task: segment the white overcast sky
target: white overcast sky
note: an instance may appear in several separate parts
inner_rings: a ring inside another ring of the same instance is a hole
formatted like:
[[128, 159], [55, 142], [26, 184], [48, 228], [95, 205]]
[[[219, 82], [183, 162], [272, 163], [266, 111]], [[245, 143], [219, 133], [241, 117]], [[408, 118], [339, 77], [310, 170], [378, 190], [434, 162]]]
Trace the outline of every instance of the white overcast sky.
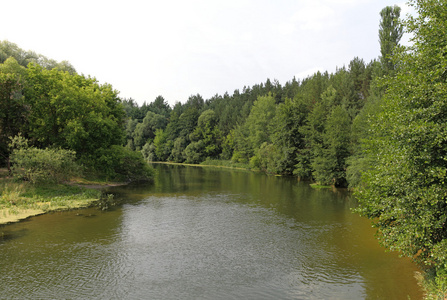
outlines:
[[17, 0], [3, 2], [0, 20], [0, 39], [16, 43], [21, 49], [33, 51], [59, 61], [68, 60], [79, 73], [96, 77], [100, 83], [110, 83], [125, 98], [133, 98], [140, 104], [153, 101], [160, 94], [172, 105], [177, 101], [185, 102], [191, 94], [201, 94], [206, 100], [216, 94], [231, 93], [237, 89], [275, 79], [282, 84], [294, 78], [304, 78], [319, 70], [333, 72], [357, 56], [368, 62], [380, 55], [378, 35], [380, 17], [379, 12], [383, 7], [398, 4], [403, 10], [402, 17], [408, 12], [403, 0], [209, 0], [171, 0], [147, 1], [131, 0], [121, 1], [79, 0], [75, 1], [49, 0]]

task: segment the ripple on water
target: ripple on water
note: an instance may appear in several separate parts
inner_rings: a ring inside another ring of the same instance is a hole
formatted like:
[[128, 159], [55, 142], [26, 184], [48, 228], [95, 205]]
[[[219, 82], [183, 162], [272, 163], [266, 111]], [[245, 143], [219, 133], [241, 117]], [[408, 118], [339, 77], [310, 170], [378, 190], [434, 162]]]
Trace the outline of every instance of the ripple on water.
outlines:
[[[125, 205], [123, 209], [124, 217], [121, 231], [120, 250], [120, 268], [117, 275], [120, 280], [115, 288], [127, 290], [126, 295], [138, 297], [146, 292], [155, 297], [173, 299], [177, 297], [241, 298], [284, 299], [301, 295], [308, 297], [318, 294], [325, 284], [339, 284], [341, 289], [331, 290], [331, 295], [343, 295], [342, 289], [348, 286], [342, 281], [347, 279], [346, 274], [335, 276], [318, 267], [323, 261], [327, 262], [332, 259], [333, 253], [329, 253], [318, 247], [312, 235], [319, 234], [322, 229], [311, 230], [289, 219], [287, 220], [275, 214], [274, 210], [239, 204], [226, 195], [206, 196], [202, 198], [174, 197], [150, 197], [137, 205]], [[349, 274], [350, 281], [357, 285], [359, 277], [354, 274]]]
[[[332, 217], [319, 219], [304, 216], [305, 221], [266, 205], [260, 205], [247, 194], [215, 192], [190, 195], [161, 194], [125, 204], [114, 211], [100, 213], [94, 218], [81, 218], [69, 213], [41, 217], [45, 226], [32, 231], [35, 243], [22, 244], [28, 233], [0, 244], [0, 288], [5, 295], [15, 295], [21, 299], [361, 299], [366, 298], [365, 276], [357, 265], [368, 257], [350, 252], [350, 245], [345, 237], [354, 235], [347, 222]], [[27, 223], [18, 224], [18, 233], [23, 233]]]

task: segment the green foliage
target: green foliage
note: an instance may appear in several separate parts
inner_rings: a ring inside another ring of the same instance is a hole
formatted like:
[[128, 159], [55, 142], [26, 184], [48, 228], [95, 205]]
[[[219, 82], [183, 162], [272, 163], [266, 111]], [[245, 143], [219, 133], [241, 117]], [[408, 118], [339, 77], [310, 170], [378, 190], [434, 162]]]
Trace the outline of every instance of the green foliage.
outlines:
[[61, 149], [40, 149], [33, 147], [26, 147], [26, 141], [19, 136], [14, 139], [12, 144], [16, 146], [21, 145], [13, 149], [11, 156], [11, 161], [13, 165], [12, 172], [14, 177], [35, 183], [40, 183], [49, 182], [60, 183], [69, 180], [71, 177], [80, 175], [80, 167], [75, 163], [76, 155], [74, 151]]
[[15, 59], [11, 57], [6, 60], [3, 64], [0, 64], [0, 157], [0, 165], [8, 165], [8, 159], [9, 155], [8, 144], [9, 137], [15, 136], [22, 131], [27, 115], [27, 111], [22, 93], [24, 67], [20, 66]]
[[15, 44], [8, 41], [0, 41], [0, 63], [4, 62], [11, 58], [13, 58], [20, 66], [26, 67], [30, 63], [34, 63], [38, 64], [44, 68], [49, 69], [54, 69], [56, 68], [62, 71], [67, 72], [71, 74], [75, 74], [76, 72], [74, 68], [68, 61], [64, 61], [58, 62], [52, 59], [49, 59], [41, 54], [37, 54], [32, 51], [26, 51], [20, 48]]
[[415, 277], [418, 281], [418, 284], [422, 287], [426, 294], [425, 299], [430, 300], [442, 300], [446, 299], [447, 295], [447, 263], [436, 268], [432, 268], [423, 273], [417, 272]]
[[132, 181], [151, 180], [153, 176], [153, 170], [145, 161], [142, 154], [139, 152], [132, 151], [122, 146], [117, 145], [113, 145], [107, 149], [98, 149], [96, 152], [94, 157], [90, 157], [86, 159], [89, 168], [103, 176], [108, 180], [121, 180]]
[[193, 164], [197, 164], [201, 162], [205, 159], [204, 154], [205, 145], [203, 141], [201, 140], [200, 140], [196, 142], [192, 142], [185, 148], [184, 152], [185, 162], [188, 163]]
[[[347, 159], [351, 154], [349, 149], [350, 143], [351, 122], [347, 111], [342, 106], [336, 106], [331, 112], [326, 122], [324, 138], [327, 148], [325, 151], [325, 156], [329, 163], [325, 170], [325, 178], [331, 178], [331, 183], [337, 187], [346, 187], [346, 177]], [[328, 181], [325, 180], [320, 182]]]
[[30, 108], [27, 127], [27, 133], [30, 138], [38, 147], [47, 147], [52, 146], [66, 148], [76, 151], [79, 157], [92, 155], [98, 148], [104, 148], [122, 143], [124, 138], [123, 124], [124, 112], [117, 95], [110, 85], [99, 85], [95, 79], [74, 75], [54, 69], [46, 70], [38, 65], [31, 64], [27, 69], [26, 87], [24, 93], [26, 103]]
[[252, 149], [259, 149], [262, 143], [266, 142], [270, 142], [270, 135], [271, 131], [272, 121], [275, 115], [276, 108], [274, 96], [270, 94], [268, 96], [258, 97], [257, 101], [254, 103], [249, 116], [246, 122], [247, 127], [249, 132], [249, 139]]
[[384, 83], [388, 88], [382, 103], [383, 109], [378, 113], [371, 116], [370, 136], [362, 142], [363, 148], [374, 161], [370, 168], [362, 175], [363, 182], [357, 194], [360, 201], [359, 213], [373, 219], [380, 233], [379, 238], [382, 244], [392, 250], [400, 251], [403, 255], [411, 257], [420, 264], [436, 268], [444, 265], [447, 258], [447, 203], [446, 177], [447, 173], [447, 146], [446, 142], [447, 130], [445, 125], [447, 121], [447, 89], [446, 76], [447, 62], [445, 58], [447, 22], [447, 6], [441, 1], [409, 1], [416, 9], [419, 15], [410, 18], [405, 22], [407, 30], [414, 34], [413, 38], [414, 46], [400, 51], [396, 54], [393, 62], [399, 67], [394, 75], [387, 77]]
[[233, 154], [231, 160], [238, 163], [248, 163], [249, 158], [253, 156], [253, 151], [249, 142], [249, 134], [247, 126], [238, 126], [234, 131], [233, 140], [234, 149]]
[[133, 133], [134, 145], [136, 149], [140, 149], [147, 142], [152, 142], [155, 137], [157, 129], [164, 129], [167, 124], [167, 120], [165, 116], [157, 114], [149, 110], [144, 118], [142, 123], [137, 124]]
[[395, 69], [392, 60], [392, 56], [395, 49], [398, 45], [401, 38], [403, 34], [403, 27], [399, 19], [401, 10], [399, 6], [386, 6], [380, 13], [381, 19], [379, 32], [379, 36], [381, 55], [381, 61], [385, 72], [389, 72]]
[[184, 152], [187, 143], [185, 138], [182, 137], [178, 137], [174, 142], [173, 146], [169, 159], [170, 159], [175, 162], [179, 163], [184, 162], [185, 159]]
[[220, 132], [217, 126], [217, 120], [216, 115], [214, 111], [210, 109], [203, 112], [198, 119], [198, 123], [193, 133], [191, 133], [190, 138], [191, 141], [202, 141], [204, 147], [203, 151], [204, 157], [209, 157], [213, 158], [218, 157], [218, 155], [221, 151], [221, 141]]
[[275, 117], [273, 121], [274, 127], [272, 137], [272, 141], [277, 150], [276, 168], [278, 173], [289, 175], [293, 174], [295, 167], [301, 159], [305, 150], [305, 143], [304, 136], [300, 130], [300, 128], [306, 124], [307, 117], [309, 110], [302, 98], [298, 98], [291, 100], [287, 98], [284, 103], [278, 105]]
[[143, 157], [147, 162], [151, 162], [156, 161], [155, 146], [153, 143], [146, 143], [143, 147], [140, 152], [142, 153]]
[[180, 115], [178, 120], [179, 132], [179, 136], [185, 138], [189, 143], [190, 139], [190, 134], [193, 133], [197, 125], [198, 119], [200, 115], [199, 110], [194, 106], [190, 106]]
[[270, 174], [274, 174], [278, 173], [277, 166], [278, 157], [279, 155], [275, 146], [275, 145], [265, 142], [264, 142], [254, 156], [250, 160], [250, 168], [254, 169], [258, 169], [266, 173]]
[[156, 132], [153, 144], [154, 144], [156, 158], [160, 161], [165, 161], [168, 157], [170, 154], [170, 150], [171, 150], [167, 142], [167, 134], [161, 129], [157, 129]]

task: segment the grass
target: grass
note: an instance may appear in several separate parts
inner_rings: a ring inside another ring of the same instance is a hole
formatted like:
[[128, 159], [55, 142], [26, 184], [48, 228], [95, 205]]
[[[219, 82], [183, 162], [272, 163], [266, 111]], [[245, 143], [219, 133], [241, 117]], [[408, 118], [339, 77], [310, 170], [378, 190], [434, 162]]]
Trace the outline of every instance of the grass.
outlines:
[[200, 164], [200, 165], [205, 166], [213, 166], [220, 167], [233, 168], [240, 169], [249, 170], [251, 169], [249, 165], [249, 164], [240, 163], [234, 162], [230, 160], [216, 160], [208, 159], [201, 163]]
[[332, 186], [328, 185], [321, 185], [317, 183], [314, 183], [310, 184], [311, 187], [317, 189], [321, 189], [332, 188]]
[[0, 224], [15, 222], [22, 219], [50, 211], [71, 209], [76, 208], [85, 207], [100, 199], [101, 191], [97, 189], [89, 189], [75, 185], [61, 184], [33, 184], [25, 182], [19, 182], [3, 176], [0, 180]]
[[212, 160], [208, 159], [198, 164], [183, 163], [167, 162], [152, 162], [150, 163], [163, 164], [173, 165], [192, 166], [212, 167], [225, 168], [229, 168], [243, 170], [253, 171], [248, 164], [238, 163], [233, 162], [229, 160]]

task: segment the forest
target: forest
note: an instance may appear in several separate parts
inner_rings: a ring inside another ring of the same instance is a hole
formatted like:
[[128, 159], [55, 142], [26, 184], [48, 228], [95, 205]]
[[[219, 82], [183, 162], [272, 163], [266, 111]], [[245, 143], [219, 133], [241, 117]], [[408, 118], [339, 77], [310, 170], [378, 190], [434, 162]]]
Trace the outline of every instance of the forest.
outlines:
[[[282, 85], [276, 79], [205, 99], [199, 94], [190, 96], [184, 103], [177, 102], [172, 108], [162, 96], [140, 106], [134, 99], [121, 99], [111, 85], [97, 83], [95, 78], [79, 75], [68, 62], [58, 62], [22, 49], [7, 41], [0, 42], [0, 146], [1, 164], [8, 167], [26, 160], [20, 145], [27, 144], [28, 149], [54, 149], [67, 152], [86, 172], [133, 180], [150, 177], [150, 170], [145, 162], [161, 161], [165, 162], [219, 164], [241, 166], [275, 175], [292, 176], [324, 185], [352, 188], [359, 202], [358, 213], [372, 219], [382, 245], [415, 260], [425, 271], [425, 286], [432, 294], [447, 295], [447, 187], [445, 181], [447, 174], [447, 106], [445, 101], [447, 94], [447, 5], [444, 1], [426, 0], [411, 0], [410, 4], [418, 14], [401, 20], [399, 6], [385, 7], [380, 13], [379, 42], [381, 56], [367, 63], [357, 56], [334, 73], [318, 72], [304, 79], [294, 78]], [[411, 34], [411, 46], [399, 45], [404, 31]]]

